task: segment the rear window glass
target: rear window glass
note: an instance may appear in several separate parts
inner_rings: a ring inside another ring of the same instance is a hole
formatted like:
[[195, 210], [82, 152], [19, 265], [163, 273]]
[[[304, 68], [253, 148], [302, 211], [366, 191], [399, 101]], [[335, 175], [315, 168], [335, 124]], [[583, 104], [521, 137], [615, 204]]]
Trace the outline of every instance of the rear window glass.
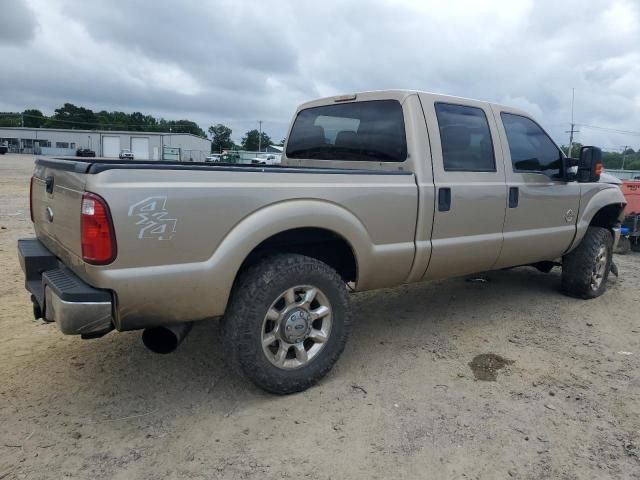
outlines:
[[491, 135], [486, 115], [482, 109], [470, 106], [441, 103], [436, 103], [435, 108], [438, 121], [442, 146], [444, 169], [448, 171], [464, 171], [485, 172], [496, 171], [494, 153]]
[[401, 104], [394, 100], [382, 100], [330, 105], [305, 109], [298, 113], [288, 140], [286, 153], [289, 158], [329, 160], [360, 161], [399, 162], [406, 160], [407, 153], [403, 114]]

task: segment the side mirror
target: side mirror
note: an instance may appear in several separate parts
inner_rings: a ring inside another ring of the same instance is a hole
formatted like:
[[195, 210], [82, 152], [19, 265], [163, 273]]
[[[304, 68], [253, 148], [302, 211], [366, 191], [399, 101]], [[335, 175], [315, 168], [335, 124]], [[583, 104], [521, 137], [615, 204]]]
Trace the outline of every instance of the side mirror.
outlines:
[[577, 181], [587, 183], [598, 181], [603, 170], [602, 156], [602, 152], [600, 148], [592, 146], [586, 146], [581, 148], [578, 164]]

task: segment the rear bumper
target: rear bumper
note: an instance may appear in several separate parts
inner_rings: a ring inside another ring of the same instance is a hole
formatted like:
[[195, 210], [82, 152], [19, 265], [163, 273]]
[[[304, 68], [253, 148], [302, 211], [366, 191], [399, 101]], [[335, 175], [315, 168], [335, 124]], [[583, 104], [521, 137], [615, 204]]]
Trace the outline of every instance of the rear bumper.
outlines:
[[36, 239], [20, 239], [18, 243], [19, 260], [25, 276], [25, 287], [32, 295], [36, 317], [43, 316], [46, 320], [55, 322], [64, 334], [92, 337], [102, 335], [113, 329], [112, 304], [112, 294], [108, 291], [93, 288], [78, 277], [55, 257], [45, 246]]

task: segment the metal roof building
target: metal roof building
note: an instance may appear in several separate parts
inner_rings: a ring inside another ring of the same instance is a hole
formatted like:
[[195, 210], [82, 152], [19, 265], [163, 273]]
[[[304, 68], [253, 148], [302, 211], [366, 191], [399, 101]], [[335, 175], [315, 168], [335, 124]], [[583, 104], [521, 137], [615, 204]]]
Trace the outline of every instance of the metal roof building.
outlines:
[[182, 133], [91, 130], [36, 128], [16, 127], [0, 127], [0, 143], [7, 141], [10, 152], [38, 154], [50, 156], [74, 156], [78, 148], [88, 148], [95, 151], [97, 157], [118, 158], [120, 151], [124, 149], [131, 150], [136, 160], [163, 160], [204, 161], [206, 156], [210, 154], [211, 148], [211, 140], [190, 134]]

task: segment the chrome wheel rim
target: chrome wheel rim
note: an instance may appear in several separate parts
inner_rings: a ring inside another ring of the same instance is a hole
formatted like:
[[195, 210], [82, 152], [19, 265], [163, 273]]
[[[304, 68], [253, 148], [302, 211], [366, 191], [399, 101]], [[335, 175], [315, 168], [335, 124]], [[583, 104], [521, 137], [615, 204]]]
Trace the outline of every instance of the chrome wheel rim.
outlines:
[[330, 335], [332, 323], [332, 308], [326, 295], [316, 287], [308, 285], [299, 285], [290, 288], [281, 293], [271, 305], [266, 314], [262, 326], [261, 335], [262, 349], [267, 359], [276, 367], [287, 370], [303, 367], [313, 360], [324, 347]]
[[591, 288], [594, 290], [598, 290], [602, 283], [606, 272], [607, 260], [607, 249], [603, 244], [599, 249], [595, 259], [592, 271], [591, 282]]

